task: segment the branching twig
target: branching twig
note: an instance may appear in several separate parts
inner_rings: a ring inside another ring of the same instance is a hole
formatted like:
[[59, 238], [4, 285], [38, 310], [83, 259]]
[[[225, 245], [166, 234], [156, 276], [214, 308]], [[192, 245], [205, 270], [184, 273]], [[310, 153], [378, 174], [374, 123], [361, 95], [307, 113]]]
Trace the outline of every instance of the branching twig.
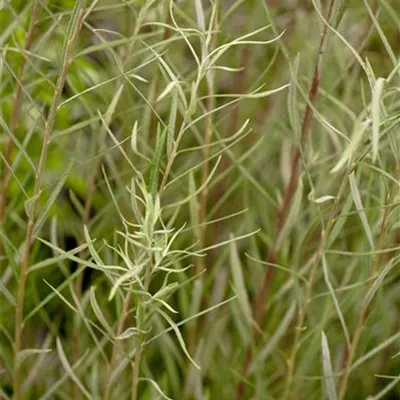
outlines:
[[[114, 342], [112, 350], [110, 361], [108, 366], [108, 370], [105, 389], [103, 397], [103, 400], [108, 400], [110, 394], [112, 379], [111, 381], [112, 374], [114, 370], [117, 357], [117, 346]], [[128, 315], [128, 311], [131, 298], [131, 293], [129, 292], [125, 297], [123, 303], [121, 314], [121, 316], [118, 322], [117, 333], [116, 335], [119, 336], [122, 334], [127, 315]]]
[[[133, 365], [133, 371], [131, 391], [131, 400], [138, 400], [138, 390], [139, 378], [142, 355], [144, 336], [145, 326], [144, 328], [145, 320], [145, 315], [146, 305], [142, 295], [139, 295], [138, 303], [137, 322], [137, 327], [141, 333], [139, 335], [136, 346], [135, 353], [135, 357]], [[149, 288], [153, 266], [151, 261], [146, 267], [146, 271], [144, 279], [144, 293], [147, 293]]]
[[[85, 236], [83, 227], [88, 225], [90, 221], [91, 212], [93, 204], [93, 199], [96, 188], [96, 183], [101, 166], [103, 161], [103, 157], [97, 157], [94, 167], [88, 178], [88, 188], [83, 211], [82, 222], [82, 228], [80, 236], [80, 245], [85, 244]], [[120, 87], [120, 85], [124, 85], [126, 81], [125, 73], [126, 67], [130, 64], [133, 53], [134, 40], [127, 43], [123, 60], [121, 74], [116, 87]], [[114, 366], [116, 360], [117, 350], [116, 342], [114, 342], [110, 361], [109, 365], [105, 391], [103, 396], [103, 400], [107, 400], [109, 398], [111, 387], [111, 376]], [[82, 348], [81, 337], [78, 328], [75, 333], [74, 350], [73, 358], [79, 359]], [[125, 321], [127, 310], [124, 309], [129, 305], [130, 294], [128, 294], [124, 300], [123, 305], [123, 311], [119, 321], [117, 330], [119, 335], [122, 331], [120, 331], [123, 327]], [[75, 286], [75, 292], [78, 299], [81, 299], [82, 293], [83, 273], [77, 279]], [[78, 387], [74, 384], [75, 398], [77, 400], [81, 399], [81, 392]], [[137, 20], [132, 36], [136, 37], [141, 25]], [[83, 252], [82, 251], [80, 258], [84, 257]], [[111, 120], [106, 122], [110, 124]], [[101, 148], [101, 142], [98, 147]], [[103, 138], [101, 134], [99, 138]]]
[[[21, 108], [21, 104], [22, 84], [17, 84], [17, 87], [14, 93], [12, 107], [12, 112], [9, 130], [10, 130], [10, 134], [7, 139], [6, 145], [3, 175], [0, 182], [0, 224], [3, 223], [7, 201], [7, 193], [10, 180], [10, 171], [12, 150], [13, 148], [12, 133], [14, 136], [18, 125], [19, 116]], [[37, 0], [33, 6], [30, 22], [26, 36], [24, 52], [29, 51], [33, 43], [35, 29], [41, 7], [40, 1]], [[17, 82], [22, 82], [28, 55], [24, 54], [20, 69], [17, 75]], [[2, 252], [2, 243], [0, 240], [0, 255]]]
[[[296, 190], [298, 186], [300, 174], [300, 166], [302, 150], [306, 143], [310, 131], [313, 114], [313, 107], [319, 90], [323, 52], [325, 46], [327, 34], [327, 26], [325, 25], [322, 31], [314, 71], [311, 87], [308, 94], [308, 99], [302, 126], [299, 146], [295, 153], [292, 162], [290, 181], [284, 193], [282, 205], [278, 213], [276, 227], [275, 238], [279, 237], [286, 223]], [[264, 316], [267, 304], [269, 291], [274, 275], [274, 268], [268, 265], [259, 294], [256, 299], [253, 306], [253, 315], [256, 326], [261, 326]], [[250, 345], [246, 352], [243, 373], [243, 379], [247, 378], [252, 358], [252, 351]], [[269, 252], [267, 260], [268, 264], [276, 264], [277, 258], [277, 242], [275, 242]], [[245, 383], [244, 380], [239, 383], [237, 391], [237, 400], [241, 400], [245, 393]], [[331, 0], [329, 4], [328, 15], [327, 19], [329, 20], [333, 9], [334, 0]], [[253, 330], [253, 336], [256, 337], [257, 330]]]
[[[339, 395], [339, 400], [343, 400], [346, 394], [349, 379], [351, 371], [351, 368], [364, 326], [369, 313], [370, 308], [367, 304], [361, 308], [356, 329], [350, 344], [350, 348], [346, 350], [346, 354], [344, 364], [344, 368], [341, 381]], [[386, 202], [387, 207], [385, 207], [380, 228], [378, 244], [376, 250], [382, 249], [387, 243], [386, 236], [388, 223], [389, 209], [388, 205], [392, 202], [398, 189], [398, 185], [393, 183], [393, 188], [387, 193]], [[372, 256], [371, 277], [376, 275], [381, 254], [376, 253]], [[400, 164], [398, 164], [396, 170], [397, 180], [400, 176]]]
[[33, 240], [33, 229], [36, 217], [37, 202], [41, 192], [41, 185], [45, 164], [52, 135], [63, 88], [66, 80], [69, 65], [72, 58], [72, 52], [80, 31], [82, 24], [85, 10], [81, 8], [78, 14], [70, 36], [67, 40], [61, 70], [57, 82], [53, 99], [45, 125], [42, 148], [36, 175], [30, 213], [29, 213], [24, 245], [24, 248], [21, 257], [17, 298], [16, 304], [15, 321], [14, 353], [13, 376], [14, 400], [20, 400], [21, 396], [20, 367], [19, 355], [22, 345], [21, 341], [23, 329], [23, 309], [30, 254]]
[[[215, 91], [215, 71], [209, 70], [207, 73], [207, 97], [205, 101], [205, 108], [207, 115], [205, 119], [203, 158], [201, 173], [201, 185], [203, 189], [200, 194], [198, 213], [199, 231], [198, 237], [200, 248], [206, 248], [207, 234], [206, 215], [209, 192], [208, 185], [206, 185], [210, 170], [209, 162], [210, 154], [209, 149], [213, 131], [213, 115], [212, 111], [215, 105], [214, 97]], [[199, 320], [194, 320], [188, 328], [188, 343], [189, 351], [194, 353], [197, 345], [199, 332]], [[219, 0], [212, 6], [215, 7], [215, 14], [213, 13], [213, 17], [210, 23], [210, 29], [217, 31], [219, 22]], [[197, 276], [205, 269], [206, 264], [205, 259], [201, 257], [196, 257], [195, 262], [194, 275]], [[203, 58], [215, 49], [217, 36], [213, 34], [208, 45], [204, 44], [203, 53]], [[186, 369], [185, 386], [182, 393], [185, 399], [188, 392], [191, 366], [189, 362]], [[201, 283], [203, 282], [203, 277], [200, 277]]]

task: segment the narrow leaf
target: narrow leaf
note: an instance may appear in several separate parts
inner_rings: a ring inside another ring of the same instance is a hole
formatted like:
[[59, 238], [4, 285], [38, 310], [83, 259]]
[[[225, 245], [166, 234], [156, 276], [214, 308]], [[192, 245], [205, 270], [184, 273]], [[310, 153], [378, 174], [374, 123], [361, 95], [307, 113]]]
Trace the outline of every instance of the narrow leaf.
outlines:
[[138, 122], [139, 121], [135, 121], [135, 122], [132, 129], [131, 136], [131, 148], [134, 153], [138, 153], [137, 140]]
[[329, 399], [330, 400], [337, 400], [336, 390], [331, 361], [329, 348], [327, 339], [325, 334], [322, 330], [321, 337], [322, 354], [323, 370], [325, 387], [326, 393]]
[[93, 397], [91, 395], [76, 375], [68, 361], [59, 338], [57, 338], [56, 343], [57, 351], [62, 365], [69, 376], [74, 382], [85, 396], [87, 399], [92, 400]]
[[372, 122], [372, 151], [373, 157], [372, 155], [373, 162], [375, 162], [378, 154], [379, 140], [380, 118], [380, 106], [383, 87], [385, 80], [384, 78], [378, 78], [375, 84], [372, 95], [372, 106], [371, 110]]
[[177, 81], [173, 81], [169, 82], [165, 89], [162, 92], [158, 97], [156, 101], [158, 102], [160, 101], [170, 93], [176, 85], [177, 83]]
[[[245, 282], [240, 261], [236, 243], [234, 240], [230, 244], [230, 261], [233, 279], [234, 284], [238, 297], [239, 306], [245, 318], [247, 324], [251, 323], [252, 319], [252, 315], [251, 308], [246, 287], [244, 282]], [[233, 239], [233, 235], [231, 235], [231, 239]]]
[[314, 200], [315, 203], [320, 204], [325, 202], [330, 201], [335, 199], [335, 196], [330, 195], [327, 195], [320, 197]]
[[27, 358], [33, 355], [38, 355], [47, 353], [52, 352], [52, 349], [27, 349], [20, 351], [17, 356], [18, 360], [18, 361], [20, 364]]
[[160, 127], [158, 131], [156, 147], [153, 157], [151, 170], [150, 177], [150, 191], [153, 198], [156, 196], [158, 189], [158, 179], [161, 161], [162, 156], [166, 138], [167, 134], [166, 130], [161, 131]]
[[356, 179], [353, 171], [349, 176], [350, 187], [353, 199], [360, 217], [362, 224], [367, 236], [370, 245], [372, 250], [374, 250], [374, 245], [372, 232], [369, 225], [362, 203], [360, 194], [358, 189]]
[[200, 370], [201, 369], [198, 365], [192, 358], [189, 353], [186, 347], [186, 345], [177, 325], [174, 322], [166, 313], [159, 309], [157, 309], [157, 312], [161, 314], [169, 324], [172, 329], [175, 333], [177, 337], [179, 343], [183, 351], [192, 364], [198, 369]]

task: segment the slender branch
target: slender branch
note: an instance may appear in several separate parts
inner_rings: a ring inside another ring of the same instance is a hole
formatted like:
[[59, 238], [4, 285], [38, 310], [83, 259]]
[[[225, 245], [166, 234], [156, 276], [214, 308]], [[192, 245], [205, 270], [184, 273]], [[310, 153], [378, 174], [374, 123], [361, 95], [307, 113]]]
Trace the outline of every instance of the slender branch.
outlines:
[[[325, 25], [321, 35], [313, 77], [311, 87], [309, 91], [307, 104], [303, 121], [299, 146], [295, 153], [292, 163], [290, 180], [284, 194], [284, 199], [282, 205], [278, 214], [275, 237], [279, 237], [282, 230], [286, 223], [293, 199], [299, 183], [300, 169], [302, 150], [305, 146], [310, 132], [313, 115], [313, 106], [316, 100], [320, 84], [321, 68], [327, 34], [327, 26]], [[260, 319], [256, 321], [259, 325], [262, 321], [263, 312], [262, 308], [265, 307], [265, 302], [269, 286], [272, 280], [273, 273], [268, 271], [273, 267], [268, 267], [263, 284], [259, 299], [256, 303], [255, 315]], [[276, 255], [277, 249], [273, 249], [269, 254], [268, 262], [272, 263], [276, 263]], [[331, 0], [329, 6], [327, 20], [331, 17], [333, 6], [335, 0]]]
[[[275, 237], [279, 237], [286, 223], [294, 196], [299, 183], [301, 155], [309, 135], [313, 114], [313, 108], [318, 92], [320, 84], [321, 68], [327, 34], [327, 26], [325, 25], [321, 34], [311, 87], [308, 94], [308, 99], [303, 121], [302, 126], [299, 146], [295, 153], [292, 162], [290, 181], [284, 193], [282, 206], [281, 206], [277, 216]], [[268, 265], [260, 291], [253, 305], [253, 315], [256, 326], [261, 326], [263, 321], [268, 299], [270, 286], [271, 286], [274, 274], [274, 268]], [[252, 358], [252, 350], [250, 345], [246, 352], [244, 366], [242, 375], [244, 379], [239, 383], [236, 396], [237, 400], [243, 399], [245, 392], [245, 380], [249, 374], [249, 370]], [[268, 264], [276, 264], [278, 250], [276, 241], [269, 252], [267, 260]], [[335, 0], [330, 0], [327, 19], [328, 21], [332, 15], [333, 5]], [[253, 337], [257, 343], [257, 331], [253, 329]]]
[[20, 400], [21, 396], [21, 390], [19, 354], [22, 346], [21, 340], [24, 326], [23, 321], [23, 308], [31, 247], [33, 240], [33, 229], [36, 217], [37, 201], [41, 193], [41, 183], [49, 147], [62, 92], [66, 79], [69, 65], [72, 58], [72, 52], [80, 31], [82, 24], [85, 9], [81, 8], [70, 36], [67, 41], [62, 66], [57, 82], [53, 99], [45, 125], [42, 148], [35, 180], [34, 189], [30, 213], [28, 220], [24, 248], [21, 257], [18, 289], [15, 316], [14, 353], [13, 374], [13, 387], [14, 389], [13, 400]]
[[[151, 82], [149, 86], [148, 96], [148, 102], [152, 107], [156, 107], [156, 96], [160, 82], [161, 72], [159, 68], [156, 68], [153, 73]], [[152, 108], [149, 107], [149, 113], [144, 115], [143, 120], [143, 129], [146, 140], [151, 140], [151, 134], [154, 129], [156, 120], [155, 115]], [[162, 42], [166, 42], [171, 35], [171, 30], [166, 26], [163, 31]], [[169, 6], [168, 2], [165, 2], [165, 9], [164, 11], [165, 15], [164, 22], [168, 25], [169, 19]]]
[[[93, 199], [96, 187], [96, 182], [98, 175], [101, 170], [101, 166], [103, 159], [102, 157], [97, 157], [96, 160], [95, 165], [88, 179], [88, 190], [86, 195], [82, 219], [83, 225], [81, 226], [88, 225], [93, 204]], [[127, 67], [130, 63], [133, 55], [133, 49], [135, 41], [133, 40], [127, 43], [122, 63], [122, 67], [120, 76], [116, 83], [116, 87], [120, 87], [120, 85], [125, 85], [126, 81], [125, 71]], [[76, 283], [76, 292], [79, 298], [81, 297], [82, 283], [82, 276], [81, 274]], [[141, 21], [137, 21], [134, 30], [131, 35], [132, 37], [136, 37], [140, 29], [141, 25]], [[83, 244], [85, 242], [84, 231], [82, 227], [80, 238], [80, 244]]]
[[[80, 246], [85, 242], [85, 238], [83, 226], [88, 225], [90, 220], [94, 194], [96, 189], [96, 183], [101, 166], [103, 161], [103, 157], [97, 157], [94, 167], [88, 178], [88, 188], [83, 211], [82, 222], [82, 229], [80, 235]], [[124, 72], [131, 61], [133, 54], [134, 40], [127, 42], [122, 63], [121, 75], [117, 81], [116, 87], [120, 87], [120, 85], [125, 85], [126, 79]], [[116, 343], [114, 343], [112, 349], [112, 354], [108, 370], [107, 381], [103, 399], [107, 400], [109, 396], [111, 388], [111, 375], [115, 364], [117, 348]], [[74, 352], [73, 357], [78, 360], [81, 352], [82, 346], [81, 336], [78, 328], [73, 335], [75, 336], [73, 352]], [[75, 284], [75, 292], [78, 299], [81, 299], [82, 295], [83, 274], [79, 275]], [[118, 336], [121, 332], [120, 331], [123, 327], [126, 316], [126, 311], [123, 311], [118, 326]], [[132, 32], [130, 33], [132, 37], [136, 37], [140, 28], [141, 23], [137, 21]], [[81, 392], [78, 386], [74, 383], [74, 398], [78, 400], [81, 398]], [[130, 295], [128, 294], [124, 300], [123, 310], [129, 303]], [[81, 252], [79, 257], [84, 258], [83, 252]], [[111, 120], [107, 122], [111, 124]], [[101, 134], [99, 138], [103, 138]], [[99, 147], [102, 145], [96, 145]]]
[[[10, 180], [10, 176], [11, 158], [13, 146], [12, 135], [15, 135], [15, 132], [18, 126], [19, 116], [21, 108], [21, 103], [22, 85], [18, 84], [14, 93], [12, 107], [12, 112], [9, 130], [10, 130], [10, 134], [7, 139], [6, 145], [3, 175], [0, 184], [0, 225], [5, 217], [5, 213], [7, 201], [7, 193]], [[27, 52], [30, 50], [33, 43], [35, 29], [41, 7], [40, 1], [36, 0], [33, 7], [28, 30], [26, 34], [24, 51]], [[23, 77], [27, 61], [27, 55], [24, 55], [17, 77], [17, 82], [22, 82]], [[2, 252], [2, 243], [0, 240], [0, 255]]]
[[[346, 394], [349, 379], [351, 372], [351, 368], [365, 324], [370, 308], [368, 306], [363, 306], [359, 315], [358, 322], [352, 339], [350, 344], [350, 348], [346, 349], [346, 353], [342, 377], [339, 394], [339, 400], [343, 400]], [[398, 186], [397, 184], [393, 184], [392, 190], [389, 191], [386, 198], [386, 206], [384, 209], [383, 217], [381, 223], [378, 242], [377, 246], [377, 250], [382, 249], [387, 244], [387, 240], [386, 236], [388, 223], [389, 209], [388, 205], [392, 202], [395, 197]], [[381, 255], [381, 254], [377, 252], [372, 257], [371, 277], [376, 275]], [[398, 164], [396, 170], [397, 180], [400, 176], [400, 164]]]
[[[232, 93], [243, 93], [246, 89], [247, 76], [251, 66], [251, 64], [254, 60], [253, 54], [246, 45], [242, 50], [240, 58], [242, 69], [238, 74], [237, 78], [233, 82], [233, 86], [231, 90]], [[240, 102], [232, 106], [231, 111], [226, 132], [223, 134], [228, 138], [233, 136], [237, 132], [240, 113]], [[223, 179], [216, 186], [211, 199], [212, 204], [216, 204], [221, 198], [223, 196], [228, 185], [228, 179]], [[207, 234], [210, 237], [215, 238], [219, 237], [221, 229], [223, 228], [223, 224], [219, 224], [215, 225], [210, 225]], [[223, 174], [226, 172], [229, 166], [229, 161], [227, 156], [223, 153], [219, 167]], [[209, 265], [213, 265], [213, 262], [218, 251], [214, 249], [209, 257], [210, 261]], [[249, 147], [252, 145], [249, 142]]]
[[[213, 130], [213, 121], [214, 117], [212, 111], [215, 105], [215, 71], [209, 70], [206, 75], [207, 87], [207, 97], [205, 101], [205, 108], [206, 112], [204, 138], [203, 156], [203, 160], [201, 172], [201, 185], [203, 189], [200, 194], [198, 213], [198, 222], [200, 226], [198, 235], [199, 245], [201, 249], [207, 247], [207, 232], [206, 217], [209, 192], [209, 188], [206, 184], [209, 174], [210, 167], [209, 163], [210, 153], [210, 146]], [[190, 353], [195, 353], [199, 335], [199, 326], [200, 322], [198, 319], [193, 321], [188, 328], [188, 348]], [[215, 13], [210, 22], [213, 30], [218, 31], [220, 2], [218, 0], [213, 4], [214, 9], [211, 13]], [[205, 268], [207, 264], [207, 258], [196, 257], [194, 267], [194, 276], [198, 276]], [[185, 377], [185, 382], [182, 396], [185, 400], [189, 392], [191, 364], [189, 361], [186, 366]], [[209, 43], [204, 43], [203, 52], [203, 57], [205, 57], [216, 48], [217, 35], [213, 34]], [[200, 277], [202, 287], [204, 278]], [[197, 290], [194, 285], [193, 290]]]
[[[131, 393], [131, 400], [138, 400], [138, 389], [140, 368], [141, 364], [142, 354], [144, 339], [144, 333], [145, 329], [144, 325], [146, 321], [146, 317], [145, 312], [147, 307], [144, 302], [143, 295], [139, 295], [138, 298], [137, 326], [140, 332], [139, 336], [138, 336], [135, 354], [135, 358], [133, 366], [133, 371]], [[144, 281], [144, 293], [147, 293], [149, 288], [153, 266], [151, 261], [146, 267], [146, 271]]]
[[132, 387], [131, 392], [131, 400], [137, 400], [138, 398], [138, 389], [139, 377], [140, 367], [142, 355], [142, 347], [141, 340], [138, 340], [137, 342], [135, 355], [135, 359], [133, 367]]
[[[213, 126], [213, 117], [212, 110], [215, 104], [214, 98], [215, 86], [215, 70], [211, 70], [207, 72], [207, 97], [205, 101], [205, 106], [207, 115], [205, 121], [204, 147], [203, 148], [203, 161], [201, 175], [201, 185], [205, 185], [200, 195], [199, 208], [199, 224], [202, 225], [206, 220], [207, 205], [209, 190], [207, 185], [205, 184], [208, 178], [209, 172], [209, 155]], [[205, 241], [207, 231], [205, 224], [200, 229], [200, 246], [204, 247], [206, 246]], [[216, 46], [216, 35], [213, 35], [209, 45], [204, 51], [208, 53], [214, 50]], [[197, 258], [195, 266], [195, 275], [199, 274], [202, 269], [203, 258]], [[213, 24], [216, 32], [218, 29], [218, 9], [219, 5], [217, 1], [214, 5], [217, 9]]]
[[[103, 397], [103, 400], [108, 400], [110, 395], [111, 387], [111, 377], [114, 370], [117, 356], [117, 346], [115, 341], [112, 348], [112, 352], [107, 374], [106, 385]], [[122, 334], [127, 315], [128, 315], [128, 310], [131, 298], [131, 292], [129, 292], [124, 299], [123, 304], [121, 316], [118, 323], [117, 332], [117, 336]]]
[[[208, 187], [206, 184], [200, 194], [199, 209], [198, 208], [199, 230], [198, 239], [200, 248], [206, 247], [206, 237], [207, 231], [206, 218], [208, 194]], [[211, 140], [212, 132], [212, 114], [209, 113], [206, 119], [205, 135], [204, 142], [205, 146], [203, 149], [203, 162], [201, 174], [201, 185], [204, 185], [207, 180], [209, 172], [209, 144]], [[188, 329], [188, 346], [190, 352], [194, 352], [197, 340], [198, 320], [192, 322]], [[199, 275], [201, 271], [205, 269], [206, 261], [203, 257], [196, 257], [194, 265], [194, 276]], [[206, 109], [208, 113], [212, 109], [213, 105], [212, 95], [213, 91], [213, 83], [208, 85], [208, 96], [206, 100]], [[192, 364], [188, 363], [187, 373], [188, 375]]]

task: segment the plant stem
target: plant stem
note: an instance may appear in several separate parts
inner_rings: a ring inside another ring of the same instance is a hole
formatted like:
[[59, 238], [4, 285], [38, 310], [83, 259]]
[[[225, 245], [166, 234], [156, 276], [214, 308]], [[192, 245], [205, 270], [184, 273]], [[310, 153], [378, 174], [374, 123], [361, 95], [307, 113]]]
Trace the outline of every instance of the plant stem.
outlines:
[[[204, 144], [203, 151], [203, 161], [201, 173], [201, 185], [204, 185], [208, 178], [209, 172], [209, 149], [211, 141], [213, 128], [213, 116], [212, 111], [215, 105], [214, 95], [215, 91], [215, 70], [210, 69], [207, 73], [206, 77], [207, 85], [207, 97], [205, 100], [205, 109], [207, 114], [205, 120]], [[200, 227], [199, 232], [200, 247], [205, 247], [207, 229], [205, 224], [206, 218], [208, 195], [208, 187], [206, 184], [200, 194], [199, 207], [199, 213], [198, 215]], [[208, 46], [204, 43], [203, 57], [205, 57], [216, 48], [216, 35], [213, 35]], [[216, 32], [218, 29], [219, 5], [219, 1], [217, 0], [213, 6], [216, 9], [214, 19], [212, 22], [213, 28]], [[204, 262], [203, 258], [197, 258], [195, 264], [195, 275], [198, 275], [204, 267]]]
[[[286, 223], [292, 202], [299, 182], [300, 172], [300, 164], [302, 152], [310, 132], [313, 113], [313, 106], [316, 100], [320, 84], [321, 68], [327, 34], [327, 26], [325, 25], [322, 31], [317, 55], [311, 87], [309, 91], [307, 104], [303, 121], [299, 146], [295, 153], [292, 163], [290, 180], [284, 194], [284, 199], [282, 205], [278, 214], [275, 237], [279, 237], [282, 230]], [[258, 318], [257, 323], [261, 323], [262, 321], [268, 289], [272, 281], [273, 273], [269, 271], [274, 269], [268, 266], [259, 298], [256, 302], [255, 314]], [[278, 249], [273, 249], [270, 253], [268, 262], [275, 263], [276, 259], [276, 253]], [[329, 20], [332, 12], [333, 6], [335, 0], [330, 0], [327, 19]]]
[[[4, 220], [7, 201], [7, 192], [10, 180], [10, 173], [11, 159], [13, 144], [11, 133], [15, 136], [15, 132], [17, 128], [21, 106], [22, 85], [17, 84], [17, 87], [14, 93], [12, 107], [12, 112], [9, 130], [11, 134], [8, 136], [6, 146], [4, 167], [3, 174], [0, 184], [0, 224], [2, 224]], [[40, 1], [36, 0], [33, 6], [32, 12], [28, 29], [26, 36], [24, 48], [26, 52], [29, 51], [33, 43], [35, 29], [41, 7]], [[27, 56], [24, 55], [19, 71], [17, 75], [18, 79], [17, 82], [22, 82], [22, 80], [27, 60]], [[2, 252], [2, 243], [0, 240], [0, 255]], [[1, 265], [1, 259], [0, 261], [0, 267]]]
[[[110, 362], [108, 366], [108, 370], [105, 390], [103, 396], [103, 400], [108, 400], [109, 398], [111, 387], [111, 376], [114, 369], [116, 360], [117, 352], [117, 346], [115, 341], [112, 348], [112, 352]], [[118, 324], [117, 332], [117, 336], [121, 335], [123, 331], [124, 325], [128, 314], [128, 310], [131, 298], [131, 293], [128, 293], [125, 297], [123, 303], [122, 312]]]
[[[343, 400], [346, 394], [349, 379], [351, 372], [351, 368], [365, 323], [368, 316], [369, 308], [365, 307], [362, 307], [354, 334], [350, 344], [350, 348], [346, 350], [345, 363], [340, 388], [338, 399]], [[395, 197], [396, 191], [398, 188], [398, 184], [393, 184], [393, 188], [388, 193], [386, 199], [386, 205], [381, 223], [377, 248], [376, 250], [382, 249], [387, 242], [386, 239], [387, 226], [388, 224], [389, 206]], [[378, 273], [377, 269], [379, 264], [380, 257], [380, 253], [374, 253], [372, 257], [371, 275], [370, 279]], [[398, 164], [396, 170], [397, 180], [400, 176], [400, 164]]]
[[[327, 34], [327, 26], [324, 24], [320, 39], [311, 87], [308, 94], [308, 99], [301, 130], [300, 142], [293, 158], [289, 183], [284, 193], [282, 206], [281, 206], [277, 217], [275, 237], [279, 237], [286, 223], [294, 196], [299, 183], [300, 171], [300, 166], [302, 151], [305, 145], [310, 132], [313, 113], [313, 107], [319, 90], [322, 61]], [[263, 321], [268, 299], [269, 291], [274, 275], [274, 268], [268, 265], [260, 291], [253, 306], [253, 315], [256, 326], [261, 326]], [[246, 352], [243, 373], [244, 380], [239, 383], [236, 396], [237, 400], [243, 399], [245, 392], [245, 378], [247, 378], [252, 358], [252, 351], [250, 345]], [[277, 242], [275, 241], [269, 252], [267, 260], [268, 264], [275, 264], [277, 260]], [[330, 0], [327, 19], [330, 19], [335, 0]], [[291, 377], [294, 372], [289, 369], [287, 377]], [[257, 337], [257, 331], [253, 329], [253, 338]], [[311, 277], [315, 274], [311, 270]], [[289, 394], [285, 390], [285, 395]]]
[[[83, 216], [82, 217], [83, 225], [87, 225], [89, 223], [93, 202], [93, 197], [95, 192], [96, 186], [96, 182], [99, 171], [101, 171], [101, 166], [103, 159], [102, 157], [97, 157], [94, 168], [88, 178], [88, 190], [85, 201], [84, 208]], [[127, 43], [122, 63], [122, 68], [120, 71], [120, 76], [116, 84], [116, 88], [126, 83], [125, 71], [128, 67], [132, 59], [134, 45], [135, 41], [133, 40]], [[81, 274], [77, 281], [76, 286], [76, 292], [79, 299], [81, 295], [82, 278]], [[131, 35], [132, 37], [136, 37], [139, 31], [141, 25], [141, 21], [136, 23], [135, 28]], [[83, 227], [80, 236], [80, 244], [84, 244], [85, 240]], [[101, 148], [101, 142], [98, 147]], [[101, 139], [103, 135], [99, 135]]]
[[[135, 358], [133, 366], [132, 388], [131, 395], [131, 400], [138, 400], [138, 387], [139, 379], [140, 367], [142, 356], [142, 345], [144, 341], [145, 321], [145, 315], [146, 307], [143, 300], [143, 296], [139, 295], [138, 297], [139, 303], [138, 302], [137, 323], [137, 327], [140, 332], [137, 339], [136, 349], [135, 354]], [[144, 284], [144, 292], [147, 294], [150, 283], [153, 265], [151, 261], [147, 266], [145, 275]]]
[[[209, 175], [209, 161], [210, 153], [209, 149], [213, 131], [213, 116], [212, 111], [215, 105], [215, 101], [214, 97], [215, 91], [215, 71], [210, 69], [207, 73], [206, 77], [207, 85], [207, 96], [205, 100], [205, 110], [207, 114], [205, 119], [204, 144], [202, 156], [203, 160], [201, 172], [201, 181], [200, 186], [204, 185], [203, 189], [200, 194], [198, 213], [198, 222], [200, 226], [198, 232], [199, 247], [203, 248], [207, 246], [207, 233], [206, 216], [209, 191], [207, 185], [205, 185]], [[195, 353], [198, 340], [199, 319], [192, 321], [188, 328], [188, 348], [190, 353]], [[219, 17], [219, 12], [220, 4], [218, 0], [213, 4], [214, 10], [211, 12], [214, 16], [210, 22], [213, 30], [218, 31]], [[206, 260], [209, 258], [196, 257], [194, 267], [194, 275], [197, 276], [206, 268]], [[189, 379], [192, 366], [189, 361], [186, 366], [183, 393], [183, 398], [186, 398], [189, 388], [190, 381]], [[204, 43], [203, 52], [202, 56], [205, 57], [215, 49], [217, 37], [214, 33], [208, 45]], [[200, 284], [203, 288], [204, 278], [200, 276]], [[192, 290], [197, 290], [195, 285]]]
[[37, 205], [37, 201], [41, 193], [41, 184], [46, 160], [57, 113], [71, 58], [73, 49], [79, 34], [83, 20], [84, 10], [82, 7], [80, 10], [70, 37], [66, 44], [62, 67], [57, 82], [53, 99], [45, 125], [42, 148], [37, 171], [35, 177], [35, 182], [30, 213], [28, 220], [23, 252], [21, 257], [18, 289], [16, 305], [15, 320], [14, 351], [13, 376], [13, 386], [14, 390], [13, 399], [17, 400], [21, 399], [20, 364], [18, 356], [22, 346], [22, 334], [24, 326], [23, 321], [23, 308], [31, 247], [33, 240], [33, 230]]
[[135, 360], [133, 370], [132, 389], [131, 400], [137, 400], [138, 393], [138, 389], [139, 375], [140, 367], [142, 352], [141, 346], [141, 342], [142, 341], [138, 340], [136, 348], [135, 356]]
[[[82, 219], [82, 226], [88, 225], [90, 220], [90, 216], [92, 208], [94, 195], [96, 187], [96, 181], [103, 161], [103, 157], [97, 157], [94, 167], [88, 178], [88, 189], [85, 201]], [[134, 40], [127, 42], [125, 50], [120, 77], [117, 81], [116, 87], [119, 87], [125, 84], [126, 78], [124, 74], [127, 67], [131, 61], [133, 53]], [[112, 354], [109, 366], [106, 388], [104, 394], [103, 399], [108, 399], [109, 394], [111, 387], [111, 383], [110, 379], [115, 362], [116, 352], [116, 345], [114, 342], [112, 350]], [[81, 352], [82, 345], [81, 342], [81, 336], [78, 328], [75, 333], [74, 348], [74, 352], [73, 357], [78, 359]], [[81, 299], [82, 295], [82, 290], [83, 274], [78, 276], [75, 286], [75, 291], [78, 299]], [[124, 323], [126, 311], [123, 311], [117, 328], [119, 335]], [[136, 37], [140, 28], [141, 23], [136, 23], [134, 30], [131, 34], [132, 37]], [[75, 399], [78, 400], [81, 398], [81, 392], [78, 387], [74, 384], [75, 395]], [[80, 245], [85, 243], [84, 229], [82, 228], [80, 236]], [[129, 304], [130, 294], [124, 300], [123, 310], [125, 309], [125, 303]], [[100, 147], [101, 149], [102, 143], [94, 145]], [[104, 135], [99, 135], [101, 141]], [[80, 258], [84, 257], [83, 252], [82, 251]], [[102, 131], [106, 128], [102, 127]], [[111, 123], [111, 120], [107, 122]]]

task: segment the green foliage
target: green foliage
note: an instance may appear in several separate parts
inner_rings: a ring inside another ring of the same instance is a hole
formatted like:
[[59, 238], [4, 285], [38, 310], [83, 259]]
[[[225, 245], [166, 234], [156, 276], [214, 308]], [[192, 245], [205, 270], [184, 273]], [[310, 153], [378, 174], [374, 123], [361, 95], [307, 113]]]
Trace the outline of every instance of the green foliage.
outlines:
[[400, 152], [399, 139], [400, 109], [400, 4], [397, 0], [257, 1], [58, 0], [0, 1], [1, 47], [0, 136], [0, 397], [6, 399], [163, 399], [400, 399], [400, 290]]

